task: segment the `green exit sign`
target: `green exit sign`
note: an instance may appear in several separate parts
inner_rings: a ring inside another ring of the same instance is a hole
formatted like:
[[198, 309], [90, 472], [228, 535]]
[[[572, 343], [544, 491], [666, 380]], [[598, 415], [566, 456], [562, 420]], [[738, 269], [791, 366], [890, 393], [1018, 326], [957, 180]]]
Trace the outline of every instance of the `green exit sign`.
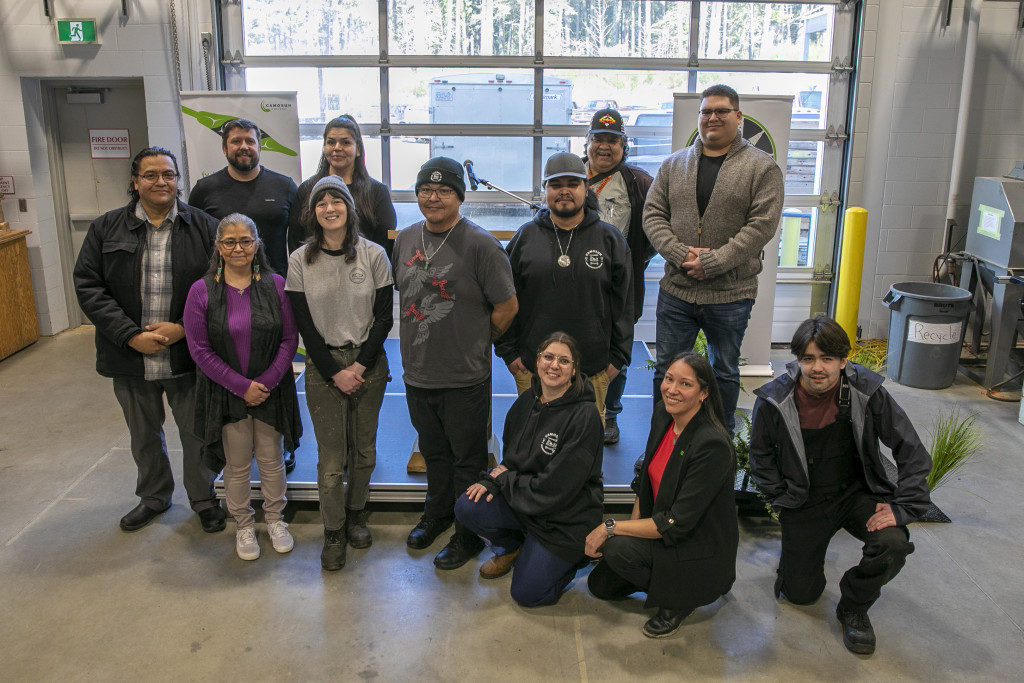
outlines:
[[90, 43], [98, 43], [98, 36], [96, 28], [96, 20], [89, 18], [70, 18], [68, 19], [56, 19], [56, 26], [58, 43], [63, 44]]

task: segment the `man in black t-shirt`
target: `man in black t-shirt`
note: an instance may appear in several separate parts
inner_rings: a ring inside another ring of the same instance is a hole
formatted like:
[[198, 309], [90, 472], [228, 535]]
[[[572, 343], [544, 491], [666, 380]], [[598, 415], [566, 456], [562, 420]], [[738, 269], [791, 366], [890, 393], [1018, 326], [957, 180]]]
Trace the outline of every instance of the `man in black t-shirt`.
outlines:
[[232, 213], [241, 213], [253, 219], [264, 243], [273, 269], [281, 275], [286, 275], [288, 262], [287, 233], [290, 212], [297, 190], [295, 182], [289, 177], [266, 168], [260, 165], [261, 132], [257, 124], [249, 120], [238, 118], [225, 124], [222, 131], [222, 149], [228, 162], [225, 168], [199, 180], [191, 191], [188, 203], [220, 219]]

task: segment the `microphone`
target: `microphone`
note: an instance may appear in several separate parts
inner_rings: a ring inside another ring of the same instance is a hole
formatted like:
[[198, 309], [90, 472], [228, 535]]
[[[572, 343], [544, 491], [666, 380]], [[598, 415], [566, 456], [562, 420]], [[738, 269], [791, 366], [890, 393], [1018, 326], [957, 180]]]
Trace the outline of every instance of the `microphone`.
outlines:
[[474, 173], [473, 166], [473, 162], [467, 159], [463, 163], [470, 181], [471, 190], [476, 191], [478, 188], [478, 180]]

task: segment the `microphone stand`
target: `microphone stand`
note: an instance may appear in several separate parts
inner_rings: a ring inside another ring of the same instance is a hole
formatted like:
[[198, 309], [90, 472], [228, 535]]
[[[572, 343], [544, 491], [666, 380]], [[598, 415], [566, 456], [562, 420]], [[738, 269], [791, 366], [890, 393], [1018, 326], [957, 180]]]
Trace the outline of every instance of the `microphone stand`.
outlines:
[[[486, 180], [478, 178], [473, 170], [471, 163], [465, 166], [472, 185], [482, 185], [490, 189], [499, 191], [513, 198], [530, 206], [535, 212], [545, 208], [540, 205], [527, 199], [525, 199]], [[475, 186], [471, 189], [476, 190]]]

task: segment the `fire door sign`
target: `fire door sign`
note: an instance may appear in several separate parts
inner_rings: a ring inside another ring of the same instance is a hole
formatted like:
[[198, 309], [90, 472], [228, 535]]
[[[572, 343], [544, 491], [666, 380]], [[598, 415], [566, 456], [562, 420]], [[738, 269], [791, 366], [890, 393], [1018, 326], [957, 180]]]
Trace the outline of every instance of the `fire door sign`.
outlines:
[[124, 159], [131, 158], [129, 129], [89, 129], [91, 158], [96, 159]]
[[61, 44], [92, 44], [99, 43], [96, 27], [96, 18], [68, 18], [56, 20], [57, 42]]

